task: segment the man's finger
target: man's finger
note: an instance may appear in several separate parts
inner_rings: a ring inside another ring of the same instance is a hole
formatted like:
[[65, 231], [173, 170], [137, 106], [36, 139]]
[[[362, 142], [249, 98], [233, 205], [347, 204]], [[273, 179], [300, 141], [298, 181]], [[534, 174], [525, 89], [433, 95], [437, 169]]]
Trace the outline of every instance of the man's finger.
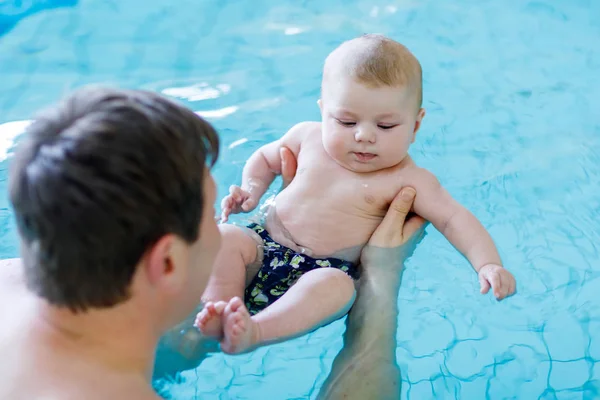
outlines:
[[404, 219], [411, 209], [413, 204], [414, 199], [416, 196], [416, 191], [412, 188], [408, 187], [400, 190], [399, 196], [397, 195], [390, 206], [397, 214], [399, 216], [401, 215], [403, 219]]
[[412, 237], [415, 234], [420, 231], [422, 231], [427, 221], [423, 218], [417, 215], [414, 215], [405, 222], [402, 234], [404, 238]]
[[283, 183], [283, 188], [289, 185], [295, 176], [297, 168], [297, 161], [293, 153], [289, 148], [285, 147], [280, 147], [280, 156], [282, 161], [281, 172]]
[[403, 243], [403, 229], [404, 223], [413, 203], [416, 193], [414, 189], [410, 188], [403, 188], [396, 196], [392, 202], [384, 218], [372, 236], [372, 240], [381, 246], [388, 247], [392, 247]]

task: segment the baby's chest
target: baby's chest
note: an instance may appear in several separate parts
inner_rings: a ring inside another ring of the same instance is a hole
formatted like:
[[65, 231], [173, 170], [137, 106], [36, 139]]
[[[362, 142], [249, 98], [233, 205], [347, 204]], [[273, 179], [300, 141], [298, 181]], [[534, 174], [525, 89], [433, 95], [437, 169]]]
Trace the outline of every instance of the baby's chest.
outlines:
[[297, 177], [307, 186], [312, 187], [311, 192], [319, 201], [337, 209], [352, 208], [371, 215], [378, 215], [385, 214], [399, 187], [393, 180], [382, 177], [367, 177], [344, 169], [338, 166], [321, 166], [317, 164], [299, 166]]

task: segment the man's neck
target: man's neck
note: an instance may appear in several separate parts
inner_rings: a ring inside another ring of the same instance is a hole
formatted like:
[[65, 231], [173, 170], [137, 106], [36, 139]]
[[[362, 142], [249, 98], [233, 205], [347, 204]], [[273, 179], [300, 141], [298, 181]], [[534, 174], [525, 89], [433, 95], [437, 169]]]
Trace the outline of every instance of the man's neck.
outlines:
[[159, 338], [160, 333], [149, 334], [152, 330], [148, 316], [148, 312], [137, 310], [135, 304], [125, 304], [102, 310], [95, 309], [82, 313], [75, 314], [67, 309], [54, 307], [40, 299], [37, 309], [38, 321], [34, 329], [40, 341], [49, 343], [53, 349], [67, 354], [71, 353], [80, 359], [84, 359], [96, 367], [104, 370], [144, 376], [146, 380], [150, 381], [153, 366], [155, 349]]

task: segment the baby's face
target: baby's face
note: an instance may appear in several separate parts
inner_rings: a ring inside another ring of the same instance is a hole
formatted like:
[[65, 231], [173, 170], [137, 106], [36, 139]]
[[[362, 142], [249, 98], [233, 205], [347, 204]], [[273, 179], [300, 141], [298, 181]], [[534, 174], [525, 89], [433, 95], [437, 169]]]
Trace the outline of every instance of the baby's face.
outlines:
[[330, 78], [323, 84], [323, 98], [319, 102], [322, 115], [323, 143], [326, 151], [336, 162], [345, 168], [357, 172], [371, 172], [395, 166], [407, 157], [409, 146], [414, 140], [425, 110], [417, 110], [414, 94], [404, 88], [390, 87], [370, 88], [349, 78]]

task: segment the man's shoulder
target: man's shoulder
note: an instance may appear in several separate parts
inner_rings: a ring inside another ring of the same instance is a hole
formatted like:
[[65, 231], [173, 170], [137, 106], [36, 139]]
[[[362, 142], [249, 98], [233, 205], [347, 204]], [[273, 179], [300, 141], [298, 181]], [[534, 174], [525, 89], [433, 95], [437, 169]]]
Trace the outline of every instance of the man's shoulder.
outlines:
[[87, 400], [102, 400], [106, 399], [123, 400], [137, 399], [142, 400], [162, 400], [149, 386], [144, 388], [130, 390], [122, 387], [109, 387], [107, 384], [100, 387], [96, 384], [92, 386], [70, 383], [63, 386], [59, 385], [55, 385], [47, 388], [36, 386], [37, 382], [31, 382], [31, 384], [24, 382], [19, 383], [12, 381], [0, 388], [0, 398], [5, 399], [23, 400], [35, 398], [71, 400], [79, 400], [84, 398]]
[[24, 307], [25, 301], [29, 295], [25, 289], [25, 284], [22, 269], [22, 265], [20, 259], [8, 259], [4, 260], [0, 260], [0, 320], [6, 322], [0, 328], [0, 336], [6, 334], [11, 328], [7, 321], [16, 316], [21, 311], [20, 308]]
[[17, 284], [23, 284], [23, 277], [22, 264], [20, 258], [14, 258], [12, 259], [4, 259], [0, 260], [0, 287], [7, 285], [13, 287]]

